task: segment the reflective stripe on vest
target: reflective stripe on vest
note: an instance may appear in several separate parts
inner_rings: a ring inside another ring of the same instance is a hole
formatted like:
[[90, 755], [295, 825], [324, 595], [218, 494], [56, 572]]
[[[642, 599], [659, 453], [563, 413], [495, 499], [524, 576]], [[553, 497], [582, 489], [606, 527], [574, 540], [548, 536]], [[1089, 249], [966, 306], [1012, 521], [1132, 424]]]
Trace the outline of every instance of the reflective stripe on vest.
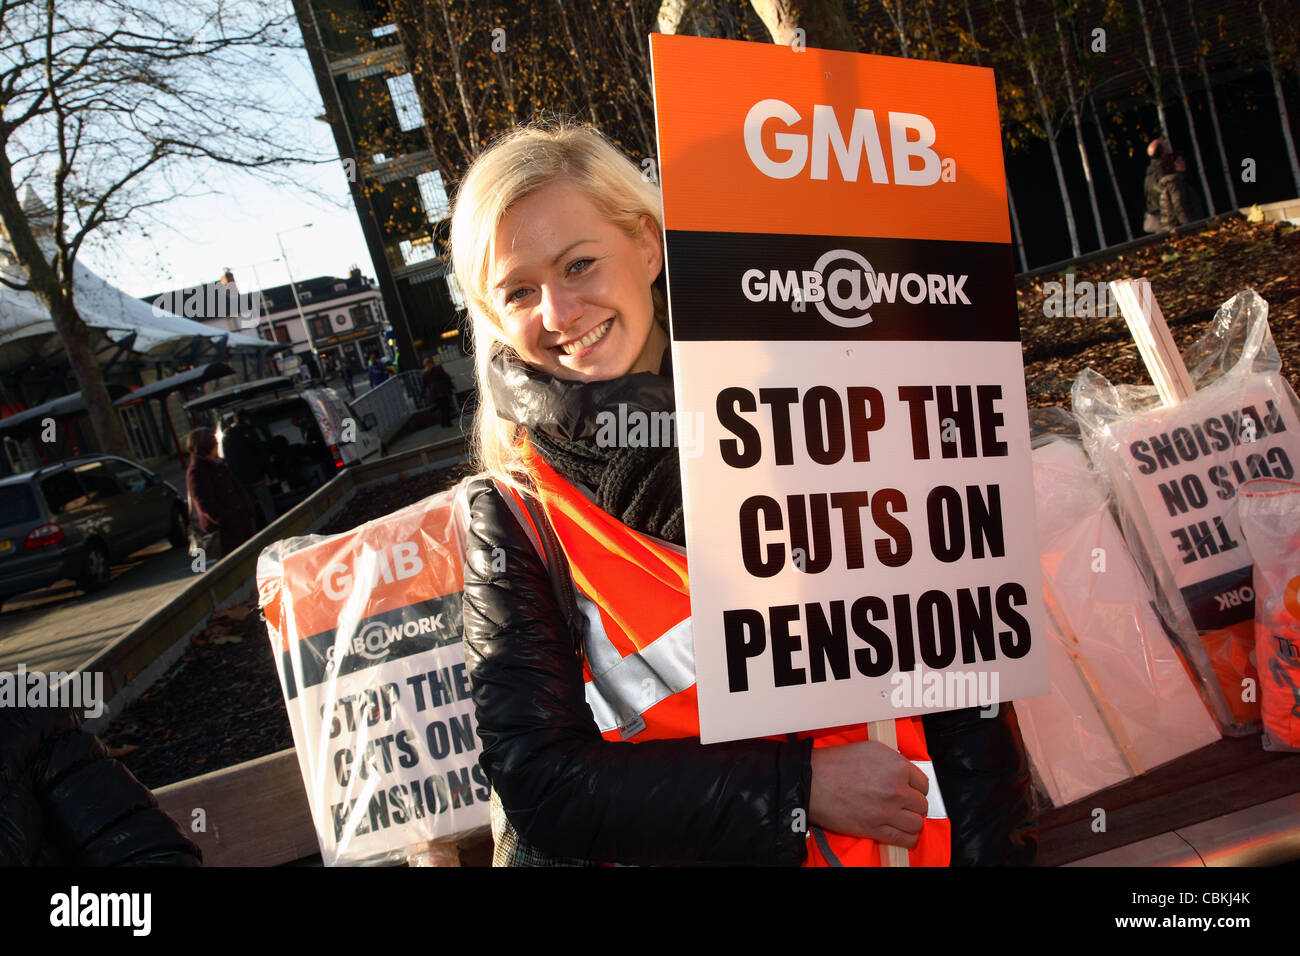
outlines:
[[[526, 444], [524, 458], [533, 474], [540, 501], [570, 566], [580, 613], [585, 617], [585, 696], [601, 734], [610, 741], [698, 737], [699, 731], [686, 559], [679, 552], [622, 524], [599, 508], [555, 472]], [[950, 831], [919, 716], [895, 719], [899, 750], [929, 778], [928, 811], [917, 846], [908, 852], [913, 866], [948, 866]], [[808, 866], [864, 866], [881, 865], [876, 842], [813, 828], [807, 832]], [[868, 741], [867, 724], [792, 734], [811, 739], [816, 747]]]
[[606, 633], [598, 607], [579, 590], [577, 598], [578, 607], [587, 620], [585, 650], [592, 679], [586, 683], [586, 699], [602, 735], [618, 729], [625, 740], [645, 727], [643, 714], [661, 701], [694, 685], [696, 679], [693, 656], [693, 636], [690, 618], [683, 620], [640, 651], [622, 655]]

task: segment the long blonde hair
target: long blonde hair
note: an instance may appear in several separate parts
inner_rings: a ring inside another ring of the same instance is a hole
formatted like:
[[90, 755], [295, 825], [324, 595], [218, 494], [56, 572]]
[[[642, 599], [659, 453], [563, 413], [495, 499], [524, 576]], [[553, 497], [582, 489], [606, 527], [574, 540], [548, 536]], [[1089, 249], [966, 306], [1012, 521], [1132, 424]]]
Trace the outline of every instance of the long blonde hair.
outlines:
[[[512, 352], [487, 293], [497, 227], [514, 205], [537, 190], [559, 179], [576, 186], [610, 222], [637, 237], [643, 214], [653, 217], [662, 239], [661, 199], [658, 188], [643, 177], [640, 170], [593, 126], [562, 120], [549, 120], [519, 126], [498, 138], [474, 161], [459, 185], [451, 219], [450, 237], [454, 277], [465, 298], [471, 324], [479, 404], [474, 425], [474, 454], [483, 470], [517, 488], [526, 474], [520, 451], [517, 425], [501, 418], [487, 384], [490, 363], [501, 351]], [[654, 288], [655, 318], [666, 328], [666, 305], [660, 289]]]

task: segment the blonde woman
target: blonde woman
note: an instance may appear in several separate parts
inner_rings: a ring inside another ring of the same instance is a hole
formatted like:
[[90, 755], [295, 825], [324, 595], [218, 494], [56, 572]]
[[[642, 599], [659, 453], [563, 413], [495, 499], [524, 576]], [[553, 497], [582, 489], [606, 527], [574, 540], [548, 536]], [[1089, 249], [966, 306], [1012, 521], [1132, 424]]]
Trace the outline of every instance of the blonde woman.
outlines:
[[[458, 190], [451, 231], [455, 275], [470, 308], [480, 400], [475, 432], [479, 461], [489, 475], [472, 482], [464, 610], [465, 638], [486, 774], [493, 786], [499, 863], [875, 865], [880, 861], [879, 841], [907, 847], [916, 866], [960, 862], [1029, 862], [1035, 845], [1023, 751], [1009, 706], [998, 720], [921, 719], [898, 720], [900, 746], [912, 759], [868, 740], [863, 726], [705, 746], [699, 742], [678, 450], [621, 446], [599, 430], [599, 413], [655, 415], [674, 409], [662, 275], [664, 259], [659, 195], [632, 163], [592, 128], [560, 123], [519, 128], [493, 144], [469, 169]], [[943, 817], [922, 764], [931, 758], [953, 821]]]

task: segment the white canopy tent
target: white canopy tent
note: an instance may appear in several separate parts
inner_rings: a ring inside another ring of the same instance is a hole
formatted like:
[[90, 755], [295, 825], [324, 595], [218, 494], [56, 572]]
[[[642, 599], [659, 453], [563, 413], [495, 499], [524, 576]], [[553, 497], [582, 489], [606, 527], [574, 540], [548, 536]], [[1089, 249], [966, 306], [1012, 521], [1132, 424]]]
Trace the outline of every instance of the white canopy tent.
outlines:
[[[154, 307], [121, 291], [79, 262], [74, 264], [74, 302], [81, 319], [89, 326], [97, 354], [106, 361], [123, 346], [139, 365], [171, 360], [193, 365], [228, 359], [239, 352], [262, 353], [284, 347], [252, 335], [223, 331]], [[34, 293], [0, 286], [0, 375], [64, 361], [62, 346], [48, 312]], [[38, 230], [38, 238], [48, 256], [54, 254], [48, 223], [48, 209], [28, 186], [23, 202]], [[13, 258], [7, 243], [0, 241], [0, 272], [12, 282], [25, 282], [26, 272]]]
[[[233, 351], [259, 352], [283, 347], [251, 335], [223, 331], [155, 308], [120, 291], [80, 263], [74, 263], [74, 299], [79, 315], [91, 330], [99, 354], [110, 353], [125, 343], [129, 351], [149, 361], [184, 359], [189, 365], [225, 358]], [[48, 312], [33, 292], [0, 287], [0, 373], [12, 372], [62, 358], [62, 346]], [[11, 267], [4, 269], [6, 275], [22, 281]]]

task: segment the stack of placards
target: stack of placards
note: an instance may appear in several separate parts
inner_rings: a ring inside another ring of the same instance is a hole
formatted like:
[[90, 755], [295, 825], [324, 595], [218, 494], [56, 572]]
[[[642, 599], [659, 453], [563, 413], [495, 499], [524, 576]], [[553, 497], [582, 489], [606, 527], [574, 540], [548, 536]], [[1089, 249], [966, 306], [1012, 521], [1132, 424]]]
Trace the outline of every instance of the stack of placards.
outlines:
[[259, 556], [256, 580], [325, 865], [396, 861], [434, 841], [448, 843], [488, 824], [490, 788], [478, 761], [478, 736], [461, 640], [462, 538], [457, 530], [454, 488], [342, 534], [288, 539], [273, 544]]
[[1111, 484], [1131, 547], [1148, 563], [1164, 616], [1195, 673], [1208, 705], [1226, 734], [1243, 735], [1259, 730], [1258, 676], [1254, 661], [1254, 593], [1251, 579], [1252, 557], [1241, 530], [1235, 499], [1240, 485], [1255, 477], [1291, 478], [1300, 459], [1300, 423], [1295, 395], [1281, 374], [1279, 358], [1268, 330], [1266, 302], [1249, 290], [1234, 297], [1222, 306], [1209, 332], [1186, 352], [1187, 367], [1198, 391], [1174, 405], [1163, 404], [1152, 388], [1112, 386], [1093, 370], [1086, 370], [1074, 384], [1074, 410], [1087, 437], [1089, 453]]
[[1052, 694], [1015, 703], [1024, 742], [1038, 776], [1055, 806], [1062, 806], [1220, 739], [1220, 734], [1163, 629], [1154, 601], [1111, 515], [1107, 495], [1078, 442], [1056, 438], [1034, 449], [1035, 495], [1046, 607]]

